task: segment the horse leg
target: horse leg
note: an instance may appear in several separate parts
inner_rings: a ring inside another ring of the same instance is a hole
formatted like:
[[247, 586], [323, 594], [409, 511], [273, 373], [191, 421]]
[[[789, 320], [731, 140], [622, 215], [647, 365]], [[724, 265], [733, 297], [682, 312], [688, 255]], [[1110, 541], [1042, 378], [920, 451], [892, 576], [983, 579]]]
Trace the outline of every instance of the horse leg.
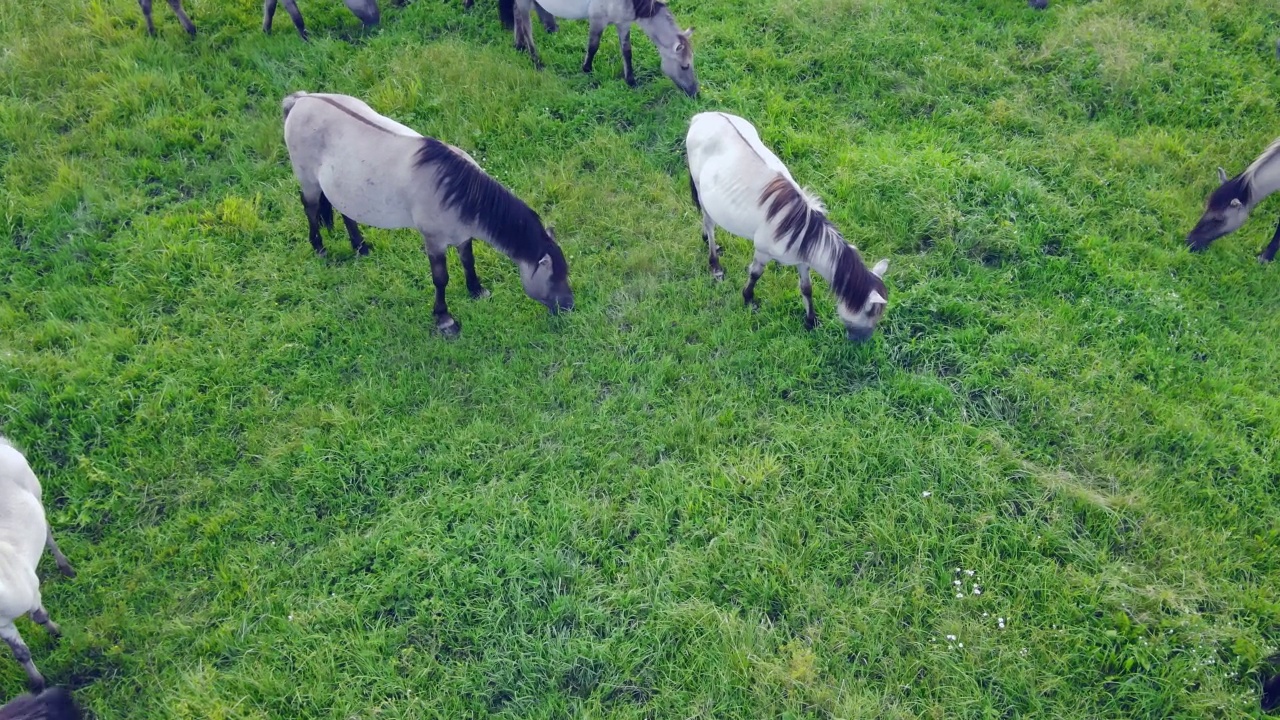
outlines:
[[805, 326], [806, 330], [812, 330], [816, 323], [815, 313], [813, 309], [812, 290], [810, 267], [807, 265], [799, 265], [799, 286], [806, 312], [805, 319]]
[[600, 18], [592, 17], [589, 22], [589, 40], [585, 59], [581, 69], [585, 73], [589, 73], [592, 71], [594, 58], [598, 50], [602, 34], [607, 26], [607, 22]]
[[464, 0], [464, 10], [470, 10], [473, 5], [474, 0]]
[[489, 296], [490, 292], [483, 287], [475, 269], [475, 262], [473, 250], [473, 241], [469, 239], [457, 247], [460, 260], [464, 270], [467, 289], [473, 299], [481, 299]]
[[632, 51], [630, 39], [630, 33], [631, 27], [630, 23], [621, 23], [616, 25], [619, 38], [624, 68], [624, 80], [630, 86], [634, 87], [636, 83], [633, 72], [632, 61]]
[[723, 280], [724, 276], [724, 272], [719, 261], [719, 249], [715, 241], [715, 222], [707, 212], [703, 208], [702, 235], [708, 246], [708, 260], [709, 268], [713, 278], [718, 281]]
[[47, 531], [46, 546], [54, 557], [57, 566], [64, 576], [71, 578], [76, 577], [76, 573], [65, 556], [61, 551], [53, 537], [51, 527]]
[[277, 7], [277, 0], [264, 0], [263, 21], [262, 29], [264, 33], [270, 34], [272, 30], [272, 20]]
[[351, 242], [352, 249], [359, 255], [365, 256], [369, 254], [370, 248], [365, 242], [357, 223], [343, 213], [342, 218]]
[[45, 681], [32, 661], [30, 652], [12, 621], [8, 621], [4, 624], [0, 624], [0, 638], [4, 639], [9, 646], [15, 659], [25, 669], [28, 679], [28, 685], [32, 692], [38, 693], [44, 689]]
[[558, 32], [558, 24], [556, 18], [539, 4], [535, 0], [533, 6], [536, 13], [537, 13], [544, 28], [550, 34]]
[[1278, 224], [1273, 238], [1263, 251], [1258, 257], [1259, 262], [1268, 263], [1272, 261], [1280, 248], [1280, 224]]
[[744, 304], [750, 305], [754, 309], [758, 309], [758, 303], [754, 297], [754, 288], [757, 282], [762, 275], [770, 259], [758, 252], [754, 256], [752, 264], [749, 267], [749, 280], [743, 291]]
[[45, 628], [51, 637], [57, 638], [61, 636], [61, 631], [59, 626], [51, 620], [45, 608], [42, 605], [30, 614], [31, 619], [38, 624]]
[[445, 294], [449, 278], [447, 266], [447, 245], [436, 241], [424, 233], [424, 249], [430, 261], [432, 278], [435, 290], [435, 301], [433, 312], [438, 330], [447, 337], [455, 337], [460, 333], [461, 325], [448, 312]]
[[531, 0], [517, 0], [515, 10], [515, 19], [514, 23], [517, 49], [526, 50], [529, 54], [536, 69], [543, 70], [543, 65], [538, 54], [533, 40], [532, 29], [531, 11], [530, 6]]
[[139, 4], [144, 15], [148, 34], [154, 37], [155, 33], [152, 14], [152, 0], [139, 0]]
[[317, 255], [324, 256], [326, 252], [320, 232], [320, 227], [322, 220], [322, 205], [328, 205], [327, 200], [321, 191], [314, 201], [309, 201], [305, 190], [299, 193], [309, 225], [309, 240]]
[[303, 41], [309, 41], [309, 37], [304, 24], [303, 18], [298, 8], [295, 0], [282, 0], [285, 8], [297, 30], [299, 35]]
[[194, 24], [185, 13], [181, 4], [181, 0], [168, 0], [168, 3], [186, 32], [193, 37], [196, 35], [196, 28]]

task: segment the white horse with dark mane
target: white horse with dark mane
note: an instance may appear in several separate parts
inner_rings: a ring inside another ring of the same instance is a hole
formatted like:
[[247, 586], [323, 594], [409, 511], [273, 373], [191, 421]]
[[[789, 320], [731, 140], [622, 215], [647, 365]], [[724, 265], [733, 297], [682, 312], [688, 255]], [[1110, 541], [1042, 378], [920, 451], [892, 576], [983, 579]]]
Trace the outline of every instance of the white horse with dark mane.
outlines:
[[537, 213], [487, 173], [465, 151], [419, 133], [374, 111], [364, 101], [345, 95], [295, 92], [283, 100], [285, 140], [309, 225], [309, 239], [316, 253], [325, 254], [319, 226], [333, 227], [333, 208], [340, 212], [354, 250], [362, 255], [370, 252], [357, 224], [389, 229], [414, 228], [421, 234], [436, 290], [434, 313], [438, 329], [448, 335], [456, 335], [462, 326], [449, 314], [444, 297], [448, 279], [446, 251], [456, 246], [472, 298], [487, 296], [475, 272], [472, 238], [480, 238], [516, 262], [526, 294], [554, 312], [573, 309], [573, 294], [568, 283], [568, 264], [550, 229], [545, 228]]
[[535, 0], [499, 0], [500, 18], [505, 26], [514, 27], [516, 47], [529, 53], [536, 67], [543, 67], [532, 38], [531, 10], [537, 10], [548, 32], [555, 32], [555, 18], [589, 21], [588, 45], [582, 71], [591, 72], [602, 34], [609, 25], [616, 26], [624, 67], [624, 80], [628, 85], [635, 86], [630, 37], [631, 23], [637, 23], [658, 49], [662, 72], [691, 97], [698, 94], [698, 83], [693, 65], [692, 28], [681, 31], [668, 6], [658, 0]]
[[710, 270], [715, 279], [723, 279], [715, 237], [716, 226], [754, 242], [755, 253], [743, 295], [745, 303], [755, 305], [754, 287], [769, 262], [798, 266], [800, 288], [806, 311], [805, 326], [811, 330], [815, 323], [810, 275], [810, 268], [825, 279], [836, 295], [838, 314], [851, 341], [865, 341], [871, 337], [886, 308], [888, 292], [882, 279], [889, 266], [887, 258], [868, 270], [857, 250], [846, 241], [826, 216], [824, 207], [795, 182], [784, 163], [763, 144], [753, 124], [740, 117], [718, 111], [694, 115], [686, 136], [692, 198], [703, 214], [702, 234], [708, 245]]
[[75, 573], [55, 542], [44, 512], [41, 486], [25, 457], [4, 438], [0, 436], [0, 634], [26, 672], [30, 688], [36, 692], [44, 688], [45, 682], [32, 660], [30, 652], [14, 623], [15, 618], [27, 615], [56, 638], [60, 633], [59, 628], [49, 617], [42, 603], [37, 566], [46, 548], [52, 553], [61, 572], [68, 577], [74, 577]]

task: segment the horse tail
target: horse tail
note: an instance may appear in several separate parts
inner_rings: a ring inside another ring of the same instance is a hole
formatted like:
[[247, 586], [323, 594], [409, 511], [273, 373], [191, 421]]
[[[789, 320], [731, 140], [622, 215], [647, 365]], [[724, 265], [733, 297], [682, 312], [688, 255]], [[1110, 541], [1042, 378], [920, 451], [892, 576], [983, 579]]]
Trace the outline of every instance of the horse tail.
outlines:
[[514, 0], [498, 0], [498, 5], [500, 21], [504, 26], [509, 28], [514, 26], [515, 16]]
[[305, 91], [298, 91], [288, 95], [283, 99], [282, 104], [283, 115], [286, 120], [298, 99], [307, 94]]
[[80, 720], [81, 714], [69, 691], [61, 687], [53, 687], [38, 695], [24, 694], [0, 708], [0, 720]]
[[696, 183], [695, 183], [691, 170], [689, 173], [689, 180], [692, 200], [696, 208], [700, 211], [702, 211], [702, 207]]

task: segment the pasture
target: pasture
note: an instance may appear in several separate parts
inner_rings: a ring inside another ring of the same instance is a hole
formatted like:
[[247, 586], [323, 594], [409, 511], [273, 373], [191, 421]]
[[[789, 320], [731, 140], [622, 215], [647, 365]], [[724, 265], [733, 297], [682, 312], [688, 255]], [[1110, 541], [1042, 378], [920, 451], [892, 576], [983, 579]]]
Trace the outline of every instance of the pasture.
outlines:
[[[1274, 231], [1280, 200], [1265, 202], [1244, 228], [1196, 256], [1183, 245], [1221, 166], [1236, 174], [1280, 133], [1280, 6], [1251, 0], [1056, 0], [1043, 12], [1014, 0], [675, 0], [671, 9], [693, 37], [701, 95], [690, 99], [662, 75], [652, 43], [633, 32], [637, 88], [623, 83], [616, 34], [605, 33], [592, 75], [581, 73], [587, 23], [563, 21], [556, 36], [533, 24], [543, 72], [516, 50], [492, 0], [382, 3], [382, 25], [367, 34], [339, 0], [303, 0], [310, 44], [281, 22], [268, 37], [254, 0], [189, 0], [194, 40], [162, 6], [150, 39], [135, 0], [0, 1], [0, 431], [25, 450], [43, 484], [49, 520], [78, 578], [41, 563], [45, 605], [65, 634], [57, 644], [26, 619], [18, 624], [49, 683], [69, 685], [98, 718], [562, 718], [1260, 717], [1257, 674], [1280, 642], [1280, 270], [1254, 260]], [[414, 232], [365, 229], [372, 254], [354, 257], [339, 227], [316, 258], [282, 139], [280, 98], [296, 90], [349, 93], [408, 126], [463, 148], [544, 217], [569, 258], [577, 309], [553, 317], [523, 294], [514, 264], [477, 242], [477, 267], [492, 297], [470, 300], [451, 252], [450, 310], [466, 329], [454, 340], [435, 331], [430, 267]], [[711, 108], [746, 116], [869, 261], [890, 257], [888, 310], [872, 342], [848, 344], [825, 283], [815, 281], [816, 329], [806, 333], [794, 269], [770, 268], [756, 287], [757, 313], [741, 302], [751, 243], [720, 233], [725, 282], [712, 282], [687, 179], [682, 142], [690, 116]], [[0, 701], [23, 691], [24, 672], [0, 647]]]

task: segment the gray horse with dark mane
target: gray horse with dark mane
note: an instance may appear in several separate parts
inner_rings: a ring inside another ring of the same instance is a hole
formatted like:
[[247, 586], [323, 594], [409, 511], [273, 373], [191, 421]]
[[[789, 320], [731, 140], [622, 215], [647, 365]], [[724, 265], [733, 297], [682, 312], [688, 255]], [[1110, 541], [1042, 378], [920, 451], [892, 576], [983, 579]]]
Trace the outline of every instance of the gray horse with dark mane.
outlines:
[[439, 331], [455, 336], [462, 326], [449, 314], [444, 296], [448, 280], [446, 251], [455, 246], [464, 269], [467, 288], [473, 299], [488, 295], [475, 272], [472, 238], [480, 238], [516, 262], [526, 294], [553, 312], [572, 309], [574, 300], [568, 281], [568, 264], [550, 229], [545, 228], [537, 213], [487, 173], [464, 151], [419, 133], [376, 112], [360, 99], [345, 95], [296, 92], [283, 99], [285, 139], [309, 225], [309, 239], [316, 253], [325, 254], [319, 226], [333, 227], [332, 213], [335, 207], [341, 215], [353, 249], [361, 256], [370, 252], [358, 224], [388, 229], [413, 228], [421, 232], [436, 291], [434, 313]]
[[[1214, 241], [1237, 230], [1244, 224], [1253, 209], [1270, 195], [1280, 190], [1280, 139], [1277, 139], [1240, 174], [1229, 178], [1224, 168], [1218, 167], [1219, 186], [1210, 193], [1205, 210], [1196, 225], [1185, 240], [1192, 252], [1202, 252]], [[1258, 256], [1258, 260], [1265, 263], [1271, 262], [1280, 250], [1280, 226], [1278, 226], [1271, 241]]]
[[543, 67], [532, 38], [531, 10], [537, 10], [548, 30], [554, 32], [553, 23], [548, 25], [547, 14], [557, 18], [589, 21], [589, 40], [582, 71], [590, 73], [593, 68], [593, 63], [604, 30], [611, 25], [615, 26], [619, 37], [625, 81], [632, 86], [636, 84], [632, 64], [630, 30], [632, 23], [638, 24], [658, 49], [662, 70], [678, 87], [691, 96], [697, 96], [699, 86], [693, 65], [692, 28], [681, 31], [668, 6], [658, 0], [535, 0], [499, 0], [500, 17], [504, 25], [514, 28], [516, 47], [529, 53], [536, 67]]

